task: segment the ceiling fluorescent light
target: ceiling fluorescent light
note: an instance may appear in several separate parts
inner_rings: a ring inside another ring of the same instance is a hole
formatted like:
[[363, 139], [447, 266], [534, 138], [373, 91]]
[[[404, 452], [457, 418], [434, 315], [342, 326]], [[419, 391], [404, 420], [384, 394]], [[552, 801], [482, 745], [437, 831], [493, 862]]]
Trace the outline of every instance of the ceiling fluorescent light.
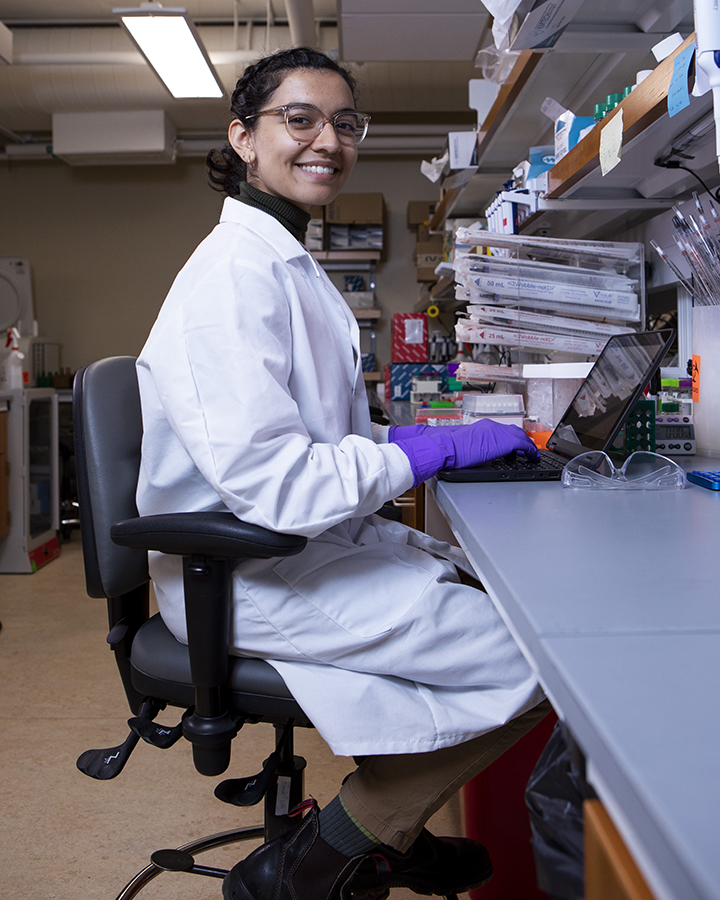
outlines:
[[224, 90], [185, 8], [166, 8], [157, 3], [142, 3], [139, 8], [114, 8], [113, 13], [118, 17], [134, 43], [155, 72], [175, 98], [221, 98], [224, 94]]

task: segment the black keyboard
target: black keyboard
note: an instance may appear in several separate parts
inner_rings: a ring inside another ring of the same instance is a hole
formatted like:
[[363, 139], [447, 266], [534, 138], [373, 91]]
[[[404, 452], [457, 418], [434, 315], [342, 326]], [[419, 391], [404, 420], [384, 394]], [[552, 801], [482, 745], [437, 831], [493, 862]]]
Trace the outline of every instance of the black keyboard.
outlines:
[[558, 459], [558, 456], [551, 451], [540, 449], [540, 460], [531, 460], [519, 453], [514, 459], [505, 457], [498, 458], [486, 464], [487, 466], [500, 471], [534, 470], [539, 471], [556, 471], [561, 470], [564, 466], [564, 462]]

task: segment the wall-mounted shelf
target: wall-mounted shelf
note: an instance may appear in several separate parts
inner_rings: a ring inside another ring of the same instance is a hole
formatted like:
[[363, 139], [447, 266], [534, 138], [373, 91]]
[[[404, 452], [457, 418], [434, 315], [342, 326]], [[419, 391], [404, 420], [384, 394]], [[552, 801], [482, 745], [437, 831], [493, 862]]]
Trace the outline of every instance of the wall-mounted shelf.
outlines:
[[[692, 33], [675, 52], [656, 67], [607, 119], [623, 112], [622, 162], [603, 178], [598, 156], [601, 126], [595, 128], [549, 172], [550, 187], [545, 208], [523, 223], [523, 233], [598, 239], [639, 223], [700, 186], [689, 172], [653, 167], [654, 159], [668, 152], [674, 140], [712, 109], [711, 94], [691, 99], [690, 106], [671, 118], [667, 114], [667, 96], [675, 57], [694, 41]], [[628, 53], [607, 54], [541, 53], [526, 51], [518, 57], [505, 92], [501, 91], [478, 135], [478, 168], [461, 186], [450, 179], [442, 185], [446, 190], [430, 224], [433, 230], [441, 230], [447, 217], [480, 217], [512, 170], [527, 154], [529, 146], [552, 142], [552, 124], [539, 110], [547, 94], [577, 112], [584, 113], [590, 100], [603, 99], [603, 91], [619, 90], [634, 79], [633, 71], [654, 66], [654, 61], [642, 66], [643, 55]], [[692, 166], [703, 179], [713, 185], [719, 183], [712, 131], [705, 142], [692, 147]], [[602, 198], [594, 208], [591, 201]]]
[[379, 262], [381, 258], [381, 251], [360, 249], [356, 250], [344, 249], [339, 250], [311, 251], [312, 256], [319, 262], [348, 263], [356, 263], [360, 262], [375, 263]]

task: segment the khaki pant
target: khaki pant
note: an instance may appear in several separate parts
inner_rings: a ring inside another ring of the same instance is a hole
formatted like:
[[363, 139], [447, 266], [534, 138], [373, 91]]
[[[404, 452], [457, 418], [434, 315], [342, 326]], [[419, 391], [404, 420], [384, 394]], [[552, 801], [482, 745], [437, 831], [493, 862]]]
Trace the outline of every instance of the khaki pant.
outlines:
[[429, 818], [462, 786], [488, 766], [540, 721], [552, 708], [546, 699], [528, 712], [491, 732], [458, 745], [426, 753], [390, 755], [368, 757], [346, 781], [340, 791], [342, 800], [350, 814], [382, 842], [401, 852], [409, 848]]

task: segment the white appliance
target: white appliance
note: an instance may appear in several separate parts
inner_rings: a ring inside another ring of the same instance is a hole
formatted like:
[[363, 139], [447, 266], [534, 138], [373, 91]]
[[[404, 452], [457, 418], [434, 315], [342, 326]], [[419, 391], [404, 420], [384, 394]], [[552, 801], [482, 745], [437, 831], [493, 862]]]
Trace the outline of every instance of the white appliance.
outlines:
[[27, 388], [0, 392], [0, 400], [7, 401], [7, 438], [8, 442], [10, 533], [0, 539], [0, 573], [30, 573], [57, 556], [60, 551], [57, 533], [59, 526], [59, 490], [58, 413], [56, 392], [50, 388]]
[[4, 333], [8, 327], [16, 327], [22, 337], [33, 335], [34, 323], [33, 301], [29, 261], [14, 257], [0, 257], [0, 333]]

